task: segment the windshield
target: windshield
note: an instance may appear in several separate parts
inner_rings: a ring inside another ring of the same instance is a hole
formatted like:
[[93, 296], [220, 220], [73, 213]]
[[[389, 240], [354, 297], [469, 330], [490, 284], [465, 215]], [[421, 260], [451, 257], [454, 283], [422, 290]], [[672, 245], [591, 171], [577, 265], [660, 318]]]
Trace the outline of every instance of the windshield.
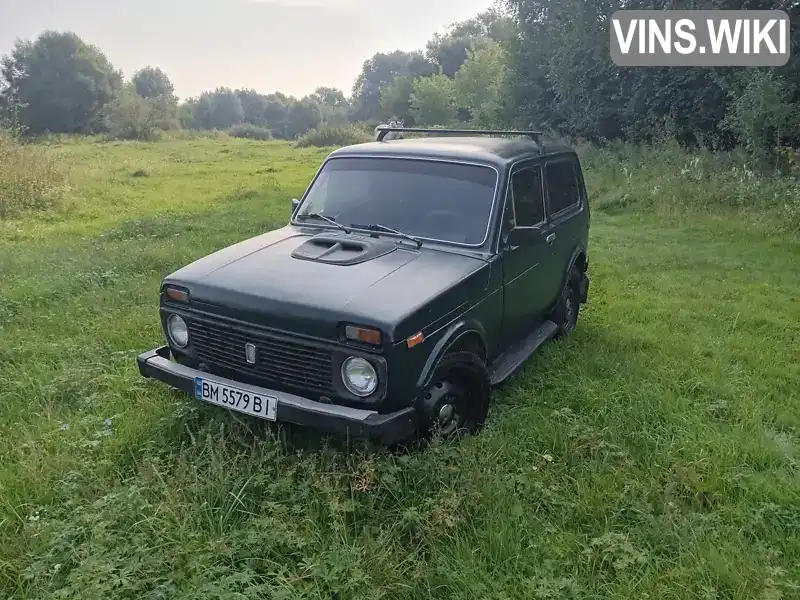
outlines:
[[297, 216], [319, 213], [343, 225], [379, 225], [391, 228], [413, 236], [464, 244], [479, 245], [485, 240], [496, 185], [497, 173], [490, 167], [433, 161], [392, 158], [336, 158], [328, 161], [311, 187]]

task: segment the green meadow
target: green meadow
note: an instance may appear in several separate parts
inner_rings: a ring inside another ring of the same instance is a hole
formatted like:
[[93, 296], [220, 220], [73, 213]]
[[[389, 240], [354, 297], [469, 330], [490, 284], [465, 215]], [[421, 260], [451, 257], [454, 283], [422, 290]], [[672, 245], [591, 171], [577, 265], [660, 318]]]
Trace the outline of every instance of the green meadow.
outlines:
[[486, 429], [478, 436], [402, 454], [360, 442], [293, 428], [274, 427], [206, 405], [139, 376], [135, 355], [163, 343], [157, 311], [160, 279], [195, 258], [287, 222], [291, 197], [300, 196], [328, 151], [294, 148], [287, 143], [201, 138], [142, 143], [63, 139], [42, 147], [63, 171], [64, 188], [55, 206], [0, 220], [0, 598], [30, 599], [488, 599], [787, 600], [800, 597], [800, 192], [796, 178], [759, 176], [731, 156], [686, 153], [674, 148], [581, 150], [592, 206], [590, 298], [572, 338], [545, 347], [494, 399]]

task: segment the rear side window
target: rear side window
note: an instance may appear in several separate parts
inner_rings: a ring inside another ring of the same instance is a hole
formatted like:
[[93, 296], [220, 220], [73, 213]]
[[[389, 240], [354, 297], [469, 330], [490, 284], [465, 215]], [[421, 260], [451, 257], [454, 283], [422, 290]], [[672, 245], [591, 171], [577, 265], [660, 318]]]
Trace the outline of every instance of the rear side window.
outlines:
[[534, 226], [544, 221], [544, 207], [542, 187], [542, 170], [540, 166], [520, 170], [512, 175], [512, 191], [516, 226], [521, 227]]
[[573, 162], [569, 160], [563, 160], [546, 164], [546, 182], [548, 194], [549, 214], [555, 214], [561, 211], [577, 204], [580, 200], [580, 195], [577, 175]]

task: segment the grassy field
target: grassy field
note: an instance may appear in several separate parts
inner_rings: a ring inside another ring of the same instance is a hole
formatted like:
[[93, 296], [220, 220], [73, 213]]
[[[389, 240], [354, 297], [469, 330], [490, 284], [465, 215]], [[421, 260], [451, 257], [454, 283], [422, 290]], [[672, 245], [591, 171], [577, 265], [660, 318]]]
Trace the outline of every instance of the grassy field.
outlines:
[[[72, 142], [52, 147], [70, 171], [70, 197], [54, 211], [0, 223], [0, 597], [102, 599], [388, 598], [507, 599], [787, 599], [800, 597], [800, 239], [791, 230], [798, 200], [796, 180], [763, 181], [734, 165], [709, 178], [703, 163], [671, 151], [627, 159], [599, 153], [587, 156], [588, 176], [594, 207], [591, 240], [591, 300], [572, 339], [546, 348], [495, 400], [486, 431], [477, 437], [404, 456], [307, 432], [279, 430], [205, 406], [138, 375], [134, 357], [162, 341], [157, 315], [159, 281], [165, 274], [206, 253], [286, 222], [292, 197], [301, 193], [325, 152], [240, 140], [186, 140], [149, 144]], [[760, 218], [748, 195], [779, 198], [769, 218]], [[712, 198], [728, 208], [703, 212], [690, 207]]]

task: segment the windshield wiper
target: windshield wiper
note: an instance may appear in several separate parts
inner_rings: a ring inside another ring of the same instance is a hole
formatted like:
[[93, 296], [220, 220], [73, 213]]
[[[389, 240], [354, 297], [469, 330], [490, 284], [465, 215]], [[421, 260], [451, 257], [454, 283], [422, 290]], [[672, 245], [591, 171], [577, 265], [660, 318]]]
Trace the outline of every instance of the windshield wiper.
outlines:
[[365, 225], [351, 224], [350, 227], [357, 229], [361, 229], [376, 232], [384, 232], [394, 234], [416, 243], [418, 250], [423, 244], [422, 240], [409, 234], [396, 230], [380, 224], [373, 224]]
[[333, 225], [346, 233], [350, 234], [350, 230], [346, 227], [336, 222], [335, 219], [326, 216], [321, 213], [310, 213], [306, 214], [297, 215], [296, 219], [299, 220], [315, 219], [322, 220], [328, 223]]

